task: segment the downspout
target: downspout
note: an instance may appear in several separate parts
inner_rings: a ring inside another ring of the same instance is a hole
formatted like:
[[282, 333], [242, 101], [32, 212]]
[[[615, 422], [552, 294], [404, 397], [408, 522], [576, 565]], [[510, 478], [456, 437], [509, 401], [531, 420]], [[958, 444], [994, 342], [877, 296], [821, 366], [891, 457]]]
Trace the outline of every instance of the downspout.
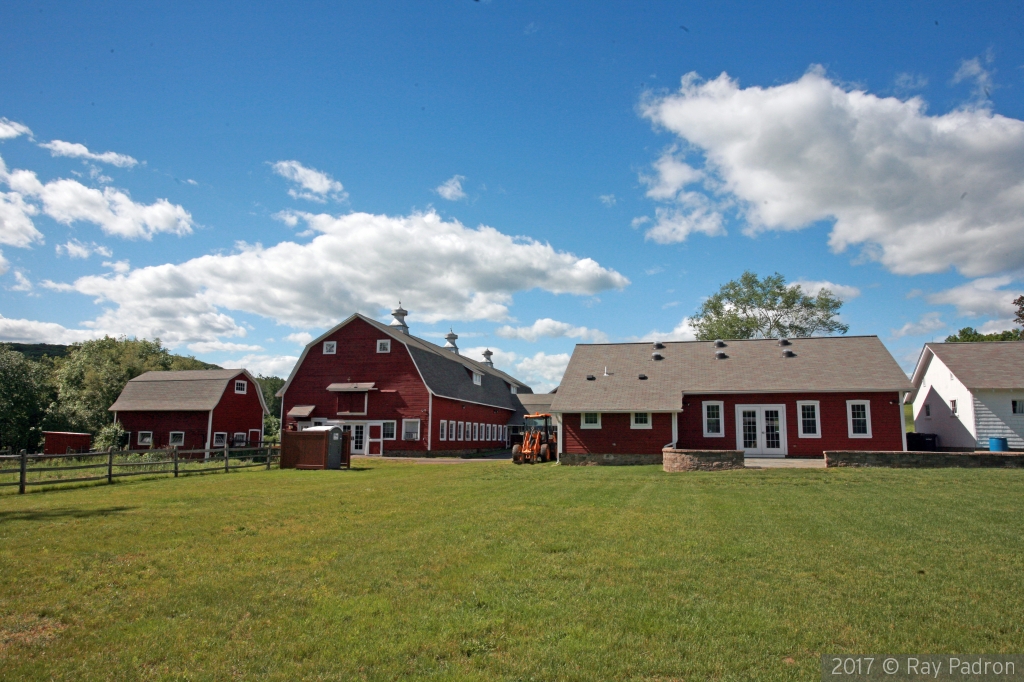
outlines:
[[672, 422], [672, 441], [667, 447], [672, 448], [676, 448], [678, 443], [678, 417], [679, 413], [672, 412], [670, 415]]
[[427, 429], [428, 433], [427, 444], [427, 452], [429, 453], [432, 448], [432, 401], [433, 393], [428, 390], [428, 420]]
[[906, 396], [906, 393], [902, 391], [898, 393], [899, 397], [899, 411], [901, 428], [903, 453], [907, 451], [907, 440], [906, 421], [904, 400]]
[[209, 410], [208, 422], [208, 426], [207, 437], [205, 446], [208, 451], [212, 448], [212, 422], [214, 409]]

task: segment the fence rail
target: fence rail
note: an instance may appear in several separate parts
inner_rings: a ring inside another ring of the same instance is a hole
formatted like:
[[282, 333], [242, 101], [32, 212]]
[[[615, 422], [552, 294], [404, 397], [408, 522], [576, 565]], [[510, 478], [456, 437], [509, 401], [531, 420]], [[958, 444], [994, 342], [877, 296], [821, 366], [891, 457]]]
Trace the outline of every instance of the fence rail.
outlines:
[[[0, 455], [0, 488], [18, 486], [18, 493], [25, 494], [27, 486], [103, 481], [113, 483], [115, 479], [130, 476], [166, 474], [176, 476], [211, 473], [227, 473], [233, 470], [260, 467], [270, 470], [273, 464], [280, 464], [280, 446], [258, 446], [233, 448], [180, 450], [176, 448], [161, 450], [113, 450], [50, 455], [21, 453]], [[62, 477], [65, 472], [76, 471], [105, 470], [101, 475]], [[62, 465], [56, 465], [64, 460], [75, 460]], [[5, 480], [14, 476], [17, 480]]]

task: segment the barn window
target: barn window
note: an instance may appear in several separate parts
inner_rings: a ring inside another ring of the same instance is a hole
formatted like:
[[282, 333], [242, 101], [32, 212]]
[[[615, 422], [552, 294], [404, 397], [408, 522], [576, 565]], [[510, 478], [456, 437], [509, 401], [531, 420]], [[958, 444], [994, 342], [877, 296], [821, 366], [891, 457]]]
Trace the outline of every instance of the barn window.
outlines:
[[581, 428], [586, 429], [601, 429], [601, 413], [583, 413], [581, 421]]
[[440, 441], [447, 441], [447, 434], [446, 421], [442, 419], [439, 424], [438, 436]]
[[184, 432], [170, 432], [168, 442], [169, 446], [173, 446], [182, 447], [184, 444]]
[[323, 354], [327, 355], [332, 354], [336, 354], [337, 342], [335, 341], [325, 341], [323, 344]]
[[482, 385], [482, 375], [481, 373], [473, 372], [473, 383], [476, 385]]
[[871, 438], [872, 436], [870, 413], [870, 403], [867, 401], [847, 401], [848, 431], [849, 438]]
[[706, 401], [702, 403], [703, 413], [703, 433], [704, 437], [724, 437], [723, 420], [724, 404], [720, 401]]
[[243, 380], [236, 380], [234, 383], [234, 390], [236, 394], [247, 394], [247, 382]]
[[249, 429], [249, 445], [258, 445], [262, 443], [262, 434], [261, 430], [257, 429]]
[[456, 421], [448, 421], [448, 437], [451, 442], [456, 440]]
[[460, 441], [464, 440], [464, 422], [460, 421], [457, 424], [457, 439]]
[[924, 416], [926, 417], [930, 417], [931, 415], [931, 411], [930, 406], [931, 405], [926, 403], [924, 406]]
[[494, 440], [492, 436], [492, 425], [487, 423], [486, 428], [486, 436], [485, 440], [489, 441]]
[[637, 413], [632, 413], [631, 426], [632, 429], [651, 429], [652, 427], [650, 413], [642, 412]]
[[819, 401], [796, 401], [799, 428], [798, 433], [799, 437], [804, 438], [821, 438], [820, 415], [820, 406]]
[[383, 339], [377, 341], [377, 353], [390, 353], [391, 347], [391, 339]]
[[1024, 414], [1024, 400], [1013, 400], [1011, 402], [1012, 414]]
[[384, 421], [382, 424], [382, 438], [386, 440], [396, 440], [396, 421]]
[[244, 447], [246, 443], [246, 433], [242, 432], [234, 432], [232, 440], [232, 447]]
[[950, 406], [951, 414], [955, 416], [958, 414], [958, 407], [956, 399], [950, 399]]
[[149, 446], [153, 444], [152, 431], [139, 431], [138, 434], [138, 445], [143, 446]]
[[476, 441], [480, 439], [479, 428], [479, 423], [473, 423], [473, 436], [472, 440]]
[[213, 448], [223, 448], [227, 441], [227, 432], [219, 432], [213, 434]]
[[403, 421], [403, 440], [409, 440], [416, 441], [420, 439], [420, 419], [407, 419]]
[[510, 390], [512, 394], [517, 394], [518, 390], [518, 387], [515, 385], [510, 385]]

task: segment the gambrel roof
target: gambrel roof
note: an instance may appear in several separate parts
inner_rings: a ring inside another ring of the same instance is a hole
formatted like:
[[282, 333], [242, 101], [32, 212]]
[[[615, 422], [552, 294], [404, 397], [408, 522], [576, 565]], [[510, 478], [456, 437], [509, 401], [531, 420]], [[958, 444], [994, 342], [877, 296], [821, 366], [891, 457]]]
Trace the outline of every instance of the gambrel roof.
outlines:
[[[684, 394], [767, 393], [864, 391], [909, 391], [912, 387], [906, 375], [876, 336], [794, 338], [785, 346], [775, 339], [727, 340], [721, 348], [711, 341], [667, 342], [655, 347], [654, 343], [580, 344], [576, 346], [551, 407], [552, 412], [611, 411], [679, 411]], [[716, 352], [724, 352], [725, 358], [717, 359]], [[656, 352], [662, 359], [653, 359]]]
[[129, 381], [113, 405], [108, 410], [113, 412], [134, 411], [209, 411], [217, 406], [229, 382], [240, 375], [245, 375], [255, 390], [265, 414], [267, 409], [259, 384], [246, 369], [219, 369], [211, 370], [153, 371], [147, 372]]
[[[283, 396], [292, 382], [308, 352], [355, 319], [363, 321], [406, 347], [428, 390], [434, 395], [516, 411], [518, 404], [509, 387], [516, 386], [519, 393], [532, 393], [532, 389], [524, 383], [499, 370], [467, 357], [445, 349], [430, 342], [394, 329], [390, 326], [361, 314], [356, 313], [307, 344], [284, 385], [276, 395]], [[481, 385], [473, 384], [473, 373], [481, 374]]]
[[[1024, 341], [1006, 341], [1002, 342], [931, 343], [925, 344], [913, 375], [913, 382], [915, 393], [921, 386], [932, 357], [938, 357], [965, 387], [971, 390], [1000, 389], [1024, 389]], [[910, 394], [908, 401], [913, 400], [915, 394]]]

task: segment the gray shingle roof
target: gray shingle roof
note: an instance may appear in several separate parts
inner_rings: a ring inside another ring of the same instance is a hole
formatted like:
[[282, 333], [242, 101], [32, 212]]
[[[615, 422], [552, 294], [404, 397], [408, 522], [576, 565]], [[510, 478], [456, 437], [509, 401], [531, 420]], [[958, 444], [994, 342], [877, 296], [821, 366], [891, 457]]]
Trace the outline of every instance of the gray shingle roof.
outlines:
[[[851, 337], [821, 337], [792, 339], [789, 346], [781, 347], [775, 339], [729, 340], [724, 348], [716, 348], [711, 341], [666, 342], [660, 350], [647, 343], [577, 345], [550, 408], [556, 412], [601, 411], [668, 411], [681, 409], [682, 394], [713, 393], [875, 391], [910, 391], [911, 385], [906, 375], [876, 336], [855, 336]], [[719, 361], [714, 353], [725, 351], [727, 358]], [[794, 357], [783, 357], [783, 350], [793, 350]], [[653, 352], [661, 353], [663, 360], [652, 360]]]
[[143, 374], [129, 381], [109, 411], [209, 411], [217, 405], [230, 380], [244, 374], [256, 391], [265, 413], [266, 407], [258, 382], [244, 369], [219, 369], [213, 370], [151, 371]]
[[[942, 361], [968, 389], [1024, 389], [1024, 342], [1018, 341], [1003, 342], [949, 343], [925, 343], [925, 350], [930, 351]], [[918, 372], [914, 371], [915, 385], [919, 385]]]

